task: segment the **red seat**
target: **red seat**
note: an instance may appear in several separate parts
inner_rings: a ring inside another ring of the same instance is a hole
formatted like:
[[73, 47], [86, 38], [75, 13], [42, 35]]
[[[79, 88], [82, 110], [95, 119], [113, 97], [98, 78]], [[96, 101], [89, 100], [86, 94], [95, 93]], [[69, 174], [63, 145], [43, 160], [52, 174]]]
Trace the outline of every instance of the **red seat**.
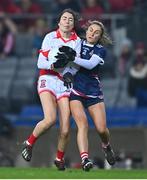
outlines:
[[123, 12], [126, 11], [124, 12], [131, 10], [134, 4], [134, 0], [109, 0], [110, 6], [111, 6], [111, 10], [112, 14], [114, 12]]

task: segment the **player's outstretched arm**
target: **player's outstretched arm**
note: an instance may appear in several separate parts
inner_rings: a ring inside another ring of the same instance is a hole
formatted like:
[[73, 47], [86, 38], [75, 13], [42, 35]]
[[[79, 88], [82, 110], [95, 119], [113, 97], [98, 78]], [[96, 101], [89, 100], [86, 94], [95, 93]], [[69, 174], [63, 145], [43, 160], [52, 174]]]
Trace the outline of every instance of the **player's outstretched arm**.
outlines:
[[102, 58], [95, 54], [93, 54], [91, 58], [88, 60], [77, 57], [75, 57], [75, 60], [73, 62], [80, 66], [90, 70], [91, 69], [92, 69], [99, 64], [102, 65], [104, 64], [104, 60]]

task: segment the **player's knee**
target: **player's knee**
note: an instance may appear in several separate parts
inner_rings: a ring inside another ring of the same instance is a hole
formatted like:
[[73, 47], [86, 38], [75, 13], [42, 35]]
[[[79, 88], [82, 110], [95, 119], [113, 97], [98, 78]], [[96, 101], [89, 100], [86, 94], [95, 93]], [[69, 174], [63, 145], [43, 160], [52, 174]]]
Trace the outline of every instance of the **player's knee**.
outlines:
[[79, 120], [83, 119], [83, 118], [79, 112], [74, 112], [74, 119], [79, 121]]
[[77, 124], [79, 130], [83, 131], [84, 130], [88, 130], [88, 123], [84, 121], [78, 121]]
[[69, 135], [69, 128], [65, 129], [64, 129], [60, 131], [60, 136], [63, 138], [67, 138]]
[[47, 129], [51, 126], [55, 124], [56, 123], [56, 119], [53, 119], [48, 118], [44, 119], [44, 125], [46, 128]]

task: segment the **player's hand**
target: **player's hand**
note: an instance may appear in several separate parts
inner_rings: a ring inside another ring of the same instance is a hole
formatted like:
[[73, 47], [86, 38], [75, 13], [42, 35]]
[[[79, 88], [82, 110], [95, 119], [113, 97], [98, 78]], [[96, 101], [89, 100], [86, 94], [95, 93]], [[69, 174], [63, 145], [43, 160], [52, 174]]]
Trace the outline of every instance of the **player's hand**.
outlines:
[[62, 57], [58, 58], [57, 57], [57, 61], [53, 63], [53, 67], [58, 69], [59, 68], [64, 68], [67, 64], [69, 62], [66, 58]]
[[63, 68], [69, 63], [67, 62], [73, 61], [75, 60], [76, 52], [71, 48], [67, 46], [63, 46], [59, 48], [59, 51], [55, 57], [57, 60], [55, 63], [53, 63], [54, 68]]
[[71, 53], [70, 55], [66, 53], [57, 53], [57, 55], [55, 56], [57, 60], [57, 61], [61, 61], [61, 64], [62, 62], [64, 67], [66, 64], [69, 64], [67, 63], [75, 60], [75, 55], [74, 57]]
[[63, 46], [59, 48], [59, 51], [64, 54], [68, 56], [69, 60], [68, 58], [69, 61], [74, 61], [76, 55], [76, 51], [71, 48], [67, 46]]
[[68, 72], [63, 75], [64, 87], [65, 85], [68, 89], [73, 87], [73, 75], [69, 72]]

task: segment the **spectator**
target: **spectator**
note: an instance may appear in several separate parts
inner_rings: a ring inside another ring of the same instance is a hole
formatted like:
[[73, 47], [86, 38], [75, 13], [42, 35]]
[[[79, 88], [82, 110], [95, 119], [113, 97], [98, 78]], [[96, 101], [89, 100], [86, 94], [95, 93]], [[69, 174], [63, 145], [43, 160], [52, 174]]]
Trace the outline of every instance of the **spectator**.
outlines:
[[34, 35], [33, 40], [33, 56], [34, 56], [38, 55], [38, 51], [41, 49], [41, 45], [44, 38], [44, 36], [47, 32], [47, 28], [45, 20], [40, 18], [41, 19], [36, 20], [36, 22], [34, 28], [33, 35], [34, 33], [33, 37]]
[[21, 0], [20, 7], [22, 13], [37, 14], [43, 13], [42, 12], [42, 8], [38, 5], [40, 4], [35, 3], [31, 0]]
[[146, 106], [147, 108], [147, 51], [144, 55], [143, 59], [136, 59], [133, 65], [130, 70], [128, 85], [128, 91], [129, 95], [136, 98], [137, 100], [137, 105], [138, 107], [142, 107]]
[[0, 15], [0, 58], [3, 59], [7, 56], [8, 56], [13, 54], [13, 50], [14, 44], [15, 35], [17, 31], [15, 24], [7, 17], [2, 13]]
[[124, 12], [122, 13], [130, 11], [132, 8], [134, 4], [134, 0], [118, 0], [120, 1], [116, 0], [109, 0], [110, 8], [112, 13], [117, 12], [115, 13]]
[[121, 49], [120, 54], [118, 60], [118, 67], [119, 73], [121, 76], [125, 76], [128, 75], [128, 72], [131, 65], [133, 59], [132, 46], [132, 42], [128, 39], [124, 39], [124, 40], [121, 45]]
[[58, 14], [59, 14], [65, 9], [66, 9], [70, 8], [76, 12], [81, 12], [81, 9], [78, 1], [76, 0], [56, 0], [52, 6], [51, 11], [52, 16], [53, 14], [52, 23], [52, 27], [53, 29], [56, 28], [55, 25], [56, 23], [54, 22], [57, 22], [57, 18]]
[[85, 6], [82, 10], [82, 17], [83, 15], [84, 19], [89, 20], [89, 19], [94, 20], [100, 17], [98, 16], [101, 15], [103, 12], [104, 14], [104, 11], [100, 4], [98, 0], [85, 0], [83, 1]]
[[53, 14], [55, 14], [55, 15], [60, 13], [65, 9], [70, 8], [77, 12], [80, 12], [81, 8], [80, 10], [80, 6], [77, 0], [56, 0], [55, 5], [55, 7], [53, 9]]
[[20, 23], [22, 27], [20, 27], [24, 30], [30, 30], [34, 25], [34, 23], [36, 19], [36, 17], [33, 17], [33, 15], [38, 15], [42, 14], [42, 9], [40, 5], [36, 3], [35, 3], [31, 0], [21, 0], [20, 3], [20, 5], [21, 13], [27, 15], [29, 14], [32, 15], [32, 17], [24, 17], [22, 21], [21, 19], [21, 23]]
[[136, 45], [135, 53], [135, 57], [136, 61], [140, 61], [138, 62], [143, 61], [144, 57], [145, 50], [145, 46], [143, 42], [138, 42]]
[[0, 12], [10, 13], [11, 14], [20, 13], [20, 8], [13, 2], [11, 1], [13, 0], [0, 0]]

